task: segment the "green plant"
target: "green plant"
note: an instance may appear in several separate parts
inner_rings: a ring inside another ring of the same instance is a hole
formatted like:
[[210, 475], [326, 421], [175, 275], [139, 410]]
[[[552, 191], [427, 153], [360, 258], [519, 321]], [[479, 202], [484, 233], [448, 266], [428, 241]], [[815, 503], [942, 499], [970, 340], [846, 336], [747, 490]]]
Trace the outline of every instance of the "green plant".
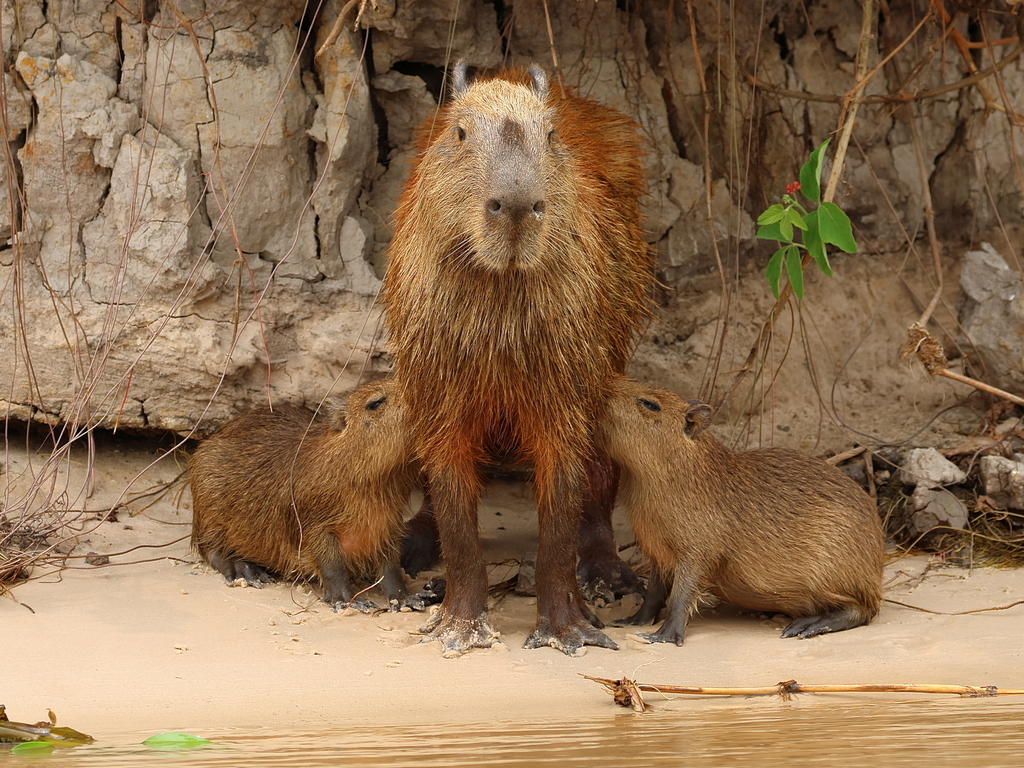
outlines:
[[177, 732], [165, 732], [148, 738], [141, 743], [154, 749], [167, 751], [188, 749], [210, 745], [212, 742], [204, 738], [188, 734]]
[[[828, 139], [815, 149], [800, 170], [800, 181], [787, 185], [782, 204], [773, 204], [758, 217], [759, 228], [755, 237], [779, 242], [780, 247], [771, 258], [766, 268], [766, 276], [776, 299], [779, 299], [779, 285], [784, 268], [797, 299], [803, 299], [803, 250], [813, 259], [824, 274], [833, 275], [826, 251], [826, 244], [831, 244], [848, 253], [856, 253], [857, 247], [848, 216], [834, 203], [821, 201], [820, 180], [823, 154], [832, 139]], [[810, 212], [794, 197], [799, 190], [809, 201], [820, 204]], [[798, 233], [801, 241], [794, 239]]]

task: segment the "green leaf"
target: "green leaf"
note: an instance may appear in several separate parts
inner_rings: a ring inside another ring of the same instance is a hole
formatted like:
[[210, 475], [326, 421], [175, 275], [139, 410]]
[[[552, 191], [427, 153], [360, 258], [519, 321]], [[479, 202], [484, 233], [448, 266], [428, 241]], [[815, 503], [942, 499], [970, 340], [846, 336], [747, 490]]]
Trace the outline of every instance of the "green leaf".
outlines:
[[54, 747], [51, 743], [44, 741], [32, 741], [20, 743], [11, 748], [10, 754], [33, 755], [43, 755], [52, 753]]
[[782, 241], [783, 239], [780, 227], [778, 222], [774, 222], [770, 224], [760, 226], [756, 234], [756, 239], [761, 239], [778, 241]]
[[785, 208], [780, 204], [774, 204], [767, 209], [758, 217], [757, 222], [760, 225], [765, 225], [780, 221], [785, 217]]
[[852, 233], [852, 227], [849, 218], [839, 207], [832, 203], [825, 202], [820, 205], [818, 218], [820, 235], [823, 242], [833, 244], [847, 253], [856, 253], [857, 245]]
[[803, 230], [807, 229], [804, 219], [797, 210], [790, 208], [786, 212], [786, 219], [791, 225]]
[[780, 230], [783, 236], [783, 240], [786, 242], [793, 243], [793, 225], [788, 219], [784, 218], [779, 224]]
[[777, 250], [770, 260], [766, 268], [766, 276], [775, 298], [779, 299], [779, 284], [781, 277], [782, 267], [788, 247]]
[[788, 246], [789, 252], [786, 258], [786, 263], [787, 273], [794, 292], [798, 299], [803, 299], [803, 276], [801, 259], [799, 251], [795, 246]]
[[808, 161], [801, 167], [799, 178], [801, 186], [801, 191], [806, 197], [814, 202], [820, 202], [820, 177], [822, 165], [822, 155], [832, 139], [828, 138], [811, 153]]
[[207, 745], [213, 743], [208, 740], [203, 738], [183, 733], [175, 732], [167, 732], [147, 738], [142, 744], [156, 749], [165, 750], [172, 750], [187, 749]]
[[805, 246], [822, 272], [828, 276], [833, 274], [827, 255], [825, 247], [820, 235], [818, 220], [818, 211], [813, 211], [805, 217], [804, 221], [807, 225], [807, 229], [804, 233], [803, 240]]

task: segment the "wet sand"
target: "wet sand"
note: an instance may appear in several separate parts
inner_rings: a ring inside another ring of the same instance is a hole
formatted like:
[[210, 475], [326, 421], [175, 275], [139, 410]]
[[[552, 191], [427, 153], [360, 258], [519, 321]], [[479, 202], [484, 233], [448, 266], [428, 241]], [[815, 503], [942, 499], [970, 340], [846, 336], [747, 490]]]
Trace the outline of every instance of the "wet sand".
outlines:
[[[35, 721], [54, 709], [61, 723], [98, 737], [105, 732], [272, 728], [282, 729], [521, 720], [549, 721], [625, 716], [599, 686], [580, 675], [633, 678], [652, 683], [703, 686], [761, 686], [791, 679], [806, 683], [944, 683], [1024, 688], [1024, 604], [1007, 610], [955, 616], [924, 613], [887, 602], [871, 625], [807, 640], [779, 639], [786, 618], [769, 619], [721, 605], [692, 619], [684, 647], [642, 644], [629, 629], [607, 628], [620, 650], [591, 648], [575, 659], [551, 649], [525, 650], [521, 647], [535, 620], [535, 600], [510, 594], [493, 605], [490, 617], [503, 642], [456, 659], [443, 659], [438, 643], [420, 643], [421, 613], [335, 614], [303, 585], [278, 584], [259, 589], [230, 587], [189, 552], [187, 538], [170, 546], [115, 555], [108, 567], [79, 566], [16, 586], [13, 599], [0, 599], [5, 674], [1, 700], [12, 719]], [[929, 568], [929, 559], [915, 556], [888, 565], [886, 598], [946, 613], [1007, 605], [1024, 596], [1024, 570]], [[535, 547], [535, 520], [527, 484], [496, 481], [484, 497], [479, 516], [492, 584], [516, 573], [514, 560]], [[80, 532], [77, 554], [118, 552], [140, 544], [162, 544], [189, 533], [189, 495], [171, 492], [143, 513], [141, 501], [121, 510], [116, 522], [86, 522]], [[123, 454], [98, 464], [91, 510], [108, 505], [154, 456]], [[135, 480], [136, 489], [173, 478], [182, 468], [167, 458]], [[652, 695], [650, 701], [662, 710], [731, 706], [711, 699], [662, 700]], [[606, 622], [635, 610], [634, 600], [597, 610]], [[17, 487], [18, 456], [9, 461], [9, 489]], [[807, 703], [851, 700], [824, 694], [801, 699]], [[621, 514], [617, 515], [619, 542], [631, 540]]]

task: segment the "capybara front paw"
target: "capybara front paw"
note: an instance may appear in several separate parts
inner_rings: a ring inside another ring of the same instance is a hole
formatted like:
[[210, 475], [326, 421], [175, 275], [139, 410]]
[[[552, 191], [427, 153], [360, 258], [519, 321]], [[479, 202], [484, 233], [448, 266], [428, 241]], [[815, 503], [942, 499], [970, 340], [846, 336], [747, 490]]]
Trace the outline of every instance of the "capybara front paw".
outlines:
[[570, 656], [583, 656], [583, 646], [589, 645], [607, 648], [613, 650], [618, 650], [618, 645], [602, 632], [588, 623], [582, 622], [568, 625], [555, 629], [548, 620], [542, 619], [523, 645], [527, 649], [532, 649], [548, 646], [555, 648]]
[[[781, 637], [786, 638], [792, 637], [803, 638], [808, 638], [836, 631], [837, 627], [833, 625], [833, 618], [831, 614], [804, 617], [793, 621], [783, 630]], [[839, 627], [838, 629], [844, 629], [847, 627]]]
[[582, 557], [577, 568], [577, 577], [582, 595], [587, 602], [609, 604], [626, 595], [643, 592], [641, 582], [627, 562], [614, 555], [605, 555], [598, 557]]
[[673, 643], [680, 647], [684, 642], [684, 633], [680, 631], [667, 630], [664, 626], [656, 632], [650, 633], [637, 633], [634, 635], [646, 643]]
[[335, 612], [341, 611], [348, 608], [352, 608], [363, 613], [371, 613], [380, 610], [376, 603], [364, 597], [355, 597], [350, 601], [342, 599], [333, 601], [326, 600]]
[[275, 583], [276, 579], [262, 567], [246, 560], [227, 558], [222, 558], [214, 565], [222, 574], [229, 585], [233, 585], [239, 580], [243, 580], [248, 586], [259, 589], [265, 584]]
[[488, 621], [485, 613], [472, 620], [463, 619], [448, 615], [442, 608], [433, 615], [420, 630], [429, 635], [420, 642], [441, 641], [444, 658], [457, 658], [473, 648], [488, 648], [500, 638], [500, 634], [494, 631]]

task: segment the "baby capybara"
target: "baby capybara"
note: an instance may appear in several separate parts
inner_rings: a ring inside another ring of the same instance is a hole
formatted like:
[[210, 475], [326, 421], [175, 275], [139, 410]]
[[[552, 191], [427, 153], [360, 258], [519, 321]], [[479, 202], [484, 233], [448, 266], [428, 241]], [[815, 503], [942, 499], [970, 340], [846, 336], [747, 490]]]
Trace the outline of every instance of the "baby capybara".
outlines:
[[351, 393], [345, 406], [331, 406], [329, 419], [318, 418], [307, 408], [285, 405], [253, 410], [234, 417], [200, 445], [190, 460], [193, 513], [192, 547], [230, 582], [240, 577], [254, 587], [273, 580], [272, 573], [285, 578], [317, 578], [322, 586], [323, 600], [336, 609], [349, 605], [365, 612], [377, 607], [365, 597], [355, 598], [351, 576], [380, 577], [393, 610], [405, 606], [422, 609], [422, 600], [408, 597], [398, 566], [398, 544], [403, 531], [403, 511], [416, 480], [411, 441], [407, 436], [405, 407], [392, 381], [368, 384]]
[[649, 316], [647, 293], [653, 279], [652, 257], [643, 237], [638, 199], [646, 187], [640, 163], [641, 139], [637, 126], [621, 113], [551, 86], [539, 66], [471, 81], [462, 62], [453, 71], [452, 98], [421, 131], [419, 153], [397, 208], [383, 295], [395, 360], [395, 377], [409, 406], [409, 420], [434, 506], [448, 582], [446, 601], [425, 629], [454, 656], [497, 638], [487, 619], [487, 578], [476, 525], [481, 465], [500, 453], [525, 461], [533, 466], [539, 530], [537, 570], [538, 621], [525, 646], [552, 646], [572, 655], [586, 644], [615, 648], [582, 601], [575, 570], [582, 503], [594, 460], [592, 432], [599, 417], [605, 383], [624, 368], [636, 332]]
[[706, 430], [711, 420], [711, 408], [698, 401], [684, 401], [675, 394], [623, 379], [614, 383], [597, 441], [623, 469], [621, 494], [639, 546], [652, 565], [652, 577], [643, 606], [621, 624], [649, 624], [655, 622], [669, 589], [666, 620], [655, 633], [640, 636], [650, 642], [683, 642], [687, 620], [705, 590], [741, 608], [784, 613], [794, 619], [783, 631], [782, 637], [809, 637], [859, 626], [871, 620], [879, 610], [884, 549], [882, 529], [875, 505], [858, 485], [833, 466], [793, 450], [776, 448], [731, 452]]

